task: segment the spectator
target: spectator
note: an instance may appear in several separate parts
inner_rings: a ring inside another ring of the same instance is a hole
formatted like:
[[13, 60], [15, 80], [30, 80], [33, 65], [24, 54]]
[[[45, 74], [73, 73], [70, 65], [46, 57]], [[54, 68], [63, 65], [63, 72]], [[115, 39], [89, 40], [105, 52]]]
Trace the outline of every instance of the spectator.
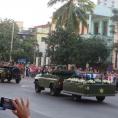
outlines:
[[26, 66], [25, 71], [26, 69], [26, 77], [29, 77], [30, 70], [29, 67]]
[[30, 114], [29, 105], [29, 100], [28, 100], [25, 102], [21, 97], [20, 101], [19, 99], [15, 99], [13, 102], [13, 104], [16, 109], [17, 110], [13, 110], [13, 114], [17, 116], [19, 118], [31, 118]]

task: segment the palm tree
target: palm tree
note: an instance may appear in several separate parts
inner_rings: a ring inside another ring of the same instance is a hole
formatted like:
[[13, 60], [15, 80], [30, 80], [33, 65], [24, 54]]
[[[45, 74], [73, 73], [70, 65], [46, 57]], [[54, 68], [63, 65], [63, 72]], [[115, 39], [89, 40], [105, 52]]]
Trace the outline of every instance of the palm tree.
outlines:
[[59, 27], [69, 31], [77, 33], [79, 32], [80, 24], [81, 22], [83, 26], [82, 25], [82, 29], [83, 27], [87, 27], [87, 12], [91, 12], [94, 7], [94, 3], [89, 0], [51, 0], [48, 2], [48, 6], [52, 6], [58, 2], [64, 2], [64, 5], [62, 6], [54, 12], [52, 21], [55, 25], [56, 23], [56, 28], [60, 28]]

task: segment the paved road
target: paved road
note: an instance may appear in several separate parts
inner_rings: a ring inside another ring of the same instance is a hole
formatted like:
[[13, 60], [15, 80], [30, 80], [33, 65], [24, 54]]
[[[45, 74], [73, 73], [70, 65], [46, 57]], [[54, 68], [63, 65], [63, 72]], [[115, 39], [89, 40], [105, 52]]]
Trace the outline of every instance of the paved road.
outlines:
[[[117, 118], [118, 116], [118, 95], [117, 95], [114, 97], [109, 97], [105, 99], [104, 103], [97, 103], [95, 98], [86, 98], [85, 96], [81, 102], [77, 102], [73, 101], [72, 100], [70, 96], [62, 95], [58, 97], [54, 97], [49, 95], [49, 90], [43, 91], [42, 94], [36, 94], [34, 90], [33, 81], [32, 79], [23, 79], [20, 84], [15, 84], [14, 82], [10, 83], [0, 83], [0, 96], [3, 96], [11, 98], [18, 97], [29, 98], [30, 100], [30, 105], [32, 118]], [[7, 110], [8, 111], [0, 111], [0, 118], [16, 118], [12, 115], [11, 111]]]

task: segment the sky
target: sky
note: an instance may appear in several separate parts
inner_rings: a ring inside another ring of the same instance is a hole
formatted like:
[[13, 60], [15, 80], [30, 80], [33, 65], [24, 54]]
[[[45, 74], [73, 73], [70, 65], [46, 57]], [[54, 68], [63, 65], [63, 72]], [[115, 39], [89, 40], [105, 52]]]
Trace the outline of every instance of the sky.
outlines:
[[[48, 8], [47, 3], [49, 0], [0, 0], [0, 18], [4, 19], [5, 18], [12, 19], [16, 21], [23, 21], [24, 23], [24, 28], [28, 28], [36, 26], [45, 24], [49, 21], [51, 21], [51, 17], [53, 12], [57, 9], [57, 7], [55, 4], [53, 7], [49, 7]], [[91, 0], [96, 3], [98, 1], [96, 0]]]

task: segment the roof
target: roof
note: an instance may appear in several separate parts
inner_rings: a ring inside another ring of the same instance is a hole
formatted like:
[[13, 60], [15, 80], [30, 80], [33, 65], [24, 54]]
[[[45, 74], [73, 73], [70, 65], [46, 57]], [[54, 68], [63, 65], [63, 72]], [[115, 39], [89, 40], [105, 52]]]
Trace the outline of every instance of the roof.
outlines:
[[51, 25], [50, 24], [49, 22], [48, 24], [36, 26], [33, 27], [35, 28], [47, 28]]

